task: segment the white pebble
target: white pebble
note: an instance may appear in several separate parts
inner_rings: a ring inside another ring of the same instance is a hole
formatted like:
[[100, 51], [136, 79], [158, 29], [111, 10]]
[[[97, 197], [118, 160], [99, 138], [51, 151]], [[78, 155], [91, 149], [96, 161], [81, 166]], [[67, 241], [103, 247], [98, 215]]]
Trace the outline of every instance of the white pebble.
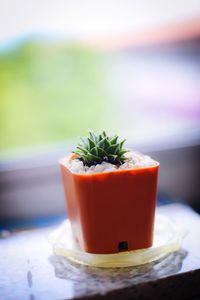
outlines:
[[62, 159], [62, 163], [68, 167], [71, 171], [73, 173], [85, 174], [89, 174], [107, 172], [111, 172], [121, 170], [143, 168], [157, 165], [158, 163], [150, 157], [141, 153], [137, 152], [133, 152], [131, 151], [126, 154], [127, 160], [126, 162], [118, 167], [117, 166], [107, 162], [103, 162], [100, 164], [95, 165], [88, 167], [89, 166], [84, 166], [83, 162], [78, 159], [71, 159], [71, 156], [66, 157]]

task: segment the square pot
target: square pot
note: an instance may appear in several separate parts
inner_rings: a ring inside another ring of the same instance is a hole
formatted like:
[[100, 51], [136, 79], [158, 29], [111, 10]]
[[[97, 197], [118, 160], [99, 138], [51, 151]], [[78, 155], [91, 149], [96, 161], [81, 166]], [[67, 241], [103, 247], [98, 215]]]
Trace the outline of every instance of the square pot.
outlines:
[[158, 172], [159, 164], [153, 166], [142, 168], [115, 171], [102, 173], [84, 174], [72, 173], [66, 165], [61, 160], [60, 163], [64, 186], [68, 213], [71, 223], [74, 236], [82, 250], [86, 252], [100, 254], [117, 253], [121, 251], [127, 251], [150, 247], [153, 241], [154, 218], [155, 214]]

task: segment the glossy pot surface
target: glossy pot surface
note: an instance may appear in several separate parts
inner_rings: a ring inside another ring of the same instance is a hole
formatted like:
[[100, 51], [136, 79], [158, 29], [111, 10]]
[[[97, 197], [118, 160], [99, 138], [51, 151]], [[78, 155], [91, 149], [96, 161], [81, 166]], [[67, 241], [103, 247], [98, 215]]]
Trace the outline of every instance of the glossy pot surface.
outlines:
[[110, 253], [117, 253], [120, 251], [132, 250], [150, 247], [153, 241], [154, 217], [155, 213], [158, 171], [159, 164], [152, 167], [124, 170], [104, 173], [86, 174], [82, 174], [72, 173], [62, 162], [60, 163], [66, 197], [67, 209], [72, 226], [72, 231], [82, 250], [91, 253], [103, 254]]

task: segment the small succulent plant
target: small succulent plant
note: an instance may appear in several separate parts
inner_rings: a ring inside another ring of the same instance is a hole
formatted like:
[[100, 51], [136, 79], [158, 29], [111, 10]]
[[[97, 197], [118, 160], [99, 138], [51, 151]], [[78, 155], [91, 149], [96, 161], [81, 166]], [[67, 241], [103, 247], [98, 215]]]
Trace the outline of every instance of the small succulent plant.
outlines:
[[127, 159], [124, 154], [130, 151], [122, 148], [125, 141], [126, 140], [118, 141], [118, 135], [108, 136], [104, 130], [101, 134], [96, 134], [90, 131], [89, 132], [89, 136], [85, 138], [81, 138], [81, 141], [74, 152], [77, 156], [77, 158], [83, 161], [84, 165], [89, 166], [95, 165], [104, 162], [108, 162], [116, 165], [120, 165], [124, 163]]

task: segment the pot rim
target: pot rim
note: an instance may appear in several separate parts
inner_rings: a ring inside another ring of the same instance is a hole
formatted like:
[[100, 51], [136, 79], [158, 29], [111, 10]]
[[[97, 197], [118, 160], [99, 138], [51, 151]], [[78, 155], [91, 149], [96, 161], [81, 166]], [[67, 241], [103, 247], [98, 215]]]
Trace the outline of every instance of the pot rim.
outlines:
[[66, 157], [70, 157], [74, 154], [71, 154], [71, 155], [63, 157], [64, 158], [59, 159], [58, 163], [67, 169], [71, 173], [77, 176], [85, 177], [85, 176], [89, 177], [94, 176], [100, 176], [104, 174], [110, 174], [115, 173], [113, 174], [119, 173], [136, 172], [141, 171], [139, 170], [154, 169], [158, 169], [160, 165], [160, 163], [156, 161], [155, 160], [156, 164], [152, 166], [150, 166], [135, 168], [123, 169], [119, 169], [116, 171], [106, 171], [102, 172], [88, 173], [80, 173], [71, 171], [69, 167], [64, 163], [64, 159], [68, 158]]

